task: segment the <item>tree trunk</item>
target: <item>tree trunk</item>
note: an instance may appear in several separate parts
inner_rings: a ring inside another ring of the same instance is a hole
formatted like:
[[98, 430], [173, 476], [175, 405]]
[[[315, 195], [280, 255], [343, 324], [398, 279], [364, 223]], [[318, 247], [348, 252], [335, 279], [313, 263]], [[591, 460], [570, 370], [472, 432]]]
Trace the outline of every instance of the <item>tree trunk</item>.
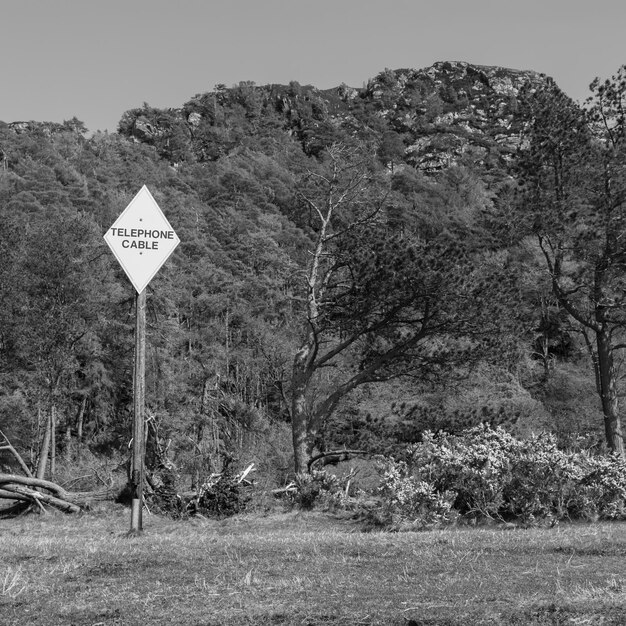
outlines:
[[311, 447], [309, 439], [309, 420], [306, 394], [311, 375], [309, 363], [310, 349], [309, 345], [304, 345], [295, 356], [293, 370], [292, 407], [291, 414], [294, 457], [294, 469], [296, 474], [307, 473], [311, 452]]
[[50, 428], [50, 479], [54, 481], [56, 470], [56, 407], [54, 404], [51, 409]]
[[82, 401], [81, 406], [77, 418], [77, 436], [78, 444], [82, 444], [83, 438], [83, 434], [84, 416], [87, 398], [86, 395]]
[[205, 464], [206, 460], [204, 456], [204, 448], [203, 444], [204, 436], [204, 418], [209, 415], [211, 410], [210, 403], [210, 396], [209, 387], [210, 379], [206, 377], [203, 386], [200, 410], [200, 420], [195, 429], [195, 444], [196, 450], [191, 481], [191, 490], [196, 492], [199, 487], [201, 479], [201, 471]]
[[200, 487], [201, 473], [201, 468], [204, 463], [204, 460], [202, 452], [202, 446], [204, 431], [204, 425], [200, 423], [196, 425], [195, 442], [196, 452], [191, 481], [191, 487], [192, 491], [196, 491]]
[[36, 479], [44, 479], [45, 477], [47, 463], [50, 444], [51, 424], [51, 415], [49, 415], [47, 419], [44, 433], [44, 437], [41, 445], [39, 458], [36, 475]]
[[619, 400], [617, 386], [617, 374], [614, 362], [609, 332], [604, 328], [596, 333], [600, 395], [604, 419], [606, 441], [609, 448], [614, 452], [623, 457], [625, 456], [624, 445], [619, 408]]
[[81, 450], [83, 438], [83, 430], [84, 418], [87, 400], [87, 395], [85, 395], [82, 400], [80, 409], [77, 418], [77, 425], [76, 423], [77, 431], [77, 451], [76, 455], [78, 461], [80, 461], [81, 455]]
[[68, 418], [65, 425], [65, 431], [63, 437], [64, 440], [63, 445], [64, 455], [67, 462], [71, 462], [73, 455], [72, 447], [71, 424], [70, 420]]

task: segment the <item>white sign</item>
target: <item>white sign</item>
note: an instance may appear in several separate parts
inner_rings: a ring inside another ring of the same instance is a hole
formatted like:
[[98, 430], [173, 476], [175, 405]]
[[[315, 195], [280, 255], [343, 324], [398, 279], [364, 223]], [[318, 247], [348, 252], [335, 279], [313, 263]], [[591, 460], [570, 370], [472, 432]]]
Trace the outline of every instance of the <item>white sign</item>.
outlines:
[[139, 294], [143, 291], [179, 243], [179, 239], [145, 184], [103, 237]]

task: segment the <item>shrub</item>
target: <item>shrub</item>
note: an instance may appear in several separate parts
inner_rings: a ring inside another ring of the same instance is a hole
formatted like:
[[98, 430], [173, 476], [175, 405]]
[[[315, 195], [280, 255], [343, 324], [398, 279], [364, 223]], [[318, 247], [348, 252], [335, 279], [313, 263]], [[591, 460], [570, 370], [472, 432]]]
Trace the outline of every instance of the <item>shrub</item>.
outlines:
[[342, 505], [345, 498], [346, 483], [348, 479], [339, 477], [322, 470], [313, 470], [309, 473], [305, 474], [298, 474], [295, 479], [295, 490], [291, 495], [291, 499], [292, 503], [304, 509], [309, 510], [315, 506], [319, 506], [327, 508], [335, 508]]
[[553, 434], [542, 433], [520, 441], [501, 429], [482, 425], [457, 434], [425, 432], [422, 442], [408, 448], [407, 461], [388, 459], [380, 464], [382, 508], [377, 514], [386, 527], [397, 528], [406, 525], [424, 528], [449, 523], [458, 515], [476, 519], [516, 519], [525, 523], [566, 518], [609, 519], [626, 519], [626, 460], [619, 457], [594, 455], [588, 450], [565, 451], [560, 449]]
[[559, 450], [554, 435], [547, 433], [542, 433], [524, 441], [518, 442], [511, 456], [509, 473], [503, 495], [505, 507], [503, 513], [509, 514], [526, 522], [554, 517], [561, 518], [569, 515], [569, 510], [579, 482], [583, 476], [583, 471], [575, 455]]
[[380, 469], [382, 480], [378, 492], [383, 502], [382, 510], [373, 512], [376, 516], [375, 523], [397, 529], [404, 529], [408, 528], [425, 529], [451, 522], [454, 517], [452, 506], [457, 496], [457, 492], [451, 491], [438, 492], [433, 484], [422, 480], [412, 475], [406, 462], [391, 460], [380, 461]]
[[593, 519], [597, 518], [612, 520], [626, 518], [626, 460], [614, 454], [603, 456], [593, 456], [589, 454], [578, 453], [579, 464], [584, 468], [584, 475], [580, 481], [578, 487], [570, 505], [573, 516]]
[[504, 504], [504, 492], [509, 475], [511, 457], [518, 443], [513, 437], [500, 428], [493, 429], [486, 425], [480, 425], [457, 435], [452, 435], [442, 432], [435, 435], [428, 431], [424, 434], [422, 443], [412, 446], [410, 460], [411, 471], [422, 480], [432, 484], [439, 493], [456, 492], [454, 508], [462, 514], [489, 517], [498, 516]]

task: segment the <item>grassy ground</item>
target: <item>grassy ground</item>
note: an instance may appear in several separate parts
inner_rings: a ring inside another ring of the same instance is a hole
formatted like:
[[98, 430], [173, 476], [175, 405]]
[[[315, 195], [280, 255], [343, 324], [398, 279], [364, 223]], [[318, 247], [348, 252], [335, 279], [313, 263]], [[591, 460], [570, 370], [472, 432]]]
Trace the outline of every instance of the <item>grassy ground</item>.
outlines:
[[121, 507], [79, 517], [59, 515], [37, 516], [0, 521], [0, 624], [5, 625], [194, 625], [405, 625], [626, 624], [626, 524], [563, 525], [553, 529], [510, 530], [490, 529], [456, 529], [418, 533], [362, 533], [352, 524], [322, 513], [293, 513], [243, 516], [219, 522], [209, 521], [176, 522], [152, 516], [144, 518], [145, 531], [140, 537], [128, 538], [129, 512]]

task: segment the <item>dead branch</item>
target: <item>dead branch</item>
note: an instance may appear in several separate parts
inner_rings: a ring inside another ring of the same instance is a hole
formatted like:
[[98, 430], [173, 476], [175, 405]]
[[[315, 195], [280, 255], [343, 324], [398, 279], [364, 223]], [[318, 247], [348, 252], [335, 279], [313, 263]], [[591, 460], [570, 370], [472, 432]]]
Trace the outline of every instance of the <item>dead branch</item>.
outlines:
[[271, 493], [276, 497], [280, 497], [289, 493], [294, 493], [297, 491], [297, 487], [295, 483], [291, 482], [289, 484], [281, 488], [273, 489]]
[[322, 465], [335, 465], [340, 462], [348, 460], [351, 456], [368, 456], [372, 453], [362, 450], [354, 450], [342, 449], [340, 450], [330, 451], [318, 454], [312, 457], [308, 462], [307, 468], [309, 472], [314, 464], [319, 461], [323, 461]]
[[239, 484], [245, 481], [247, 476], [249, 473], [255, 470], [254, 465], [256, 464], [252, 463], [237, 477], [236, 481], [238, 485]]

